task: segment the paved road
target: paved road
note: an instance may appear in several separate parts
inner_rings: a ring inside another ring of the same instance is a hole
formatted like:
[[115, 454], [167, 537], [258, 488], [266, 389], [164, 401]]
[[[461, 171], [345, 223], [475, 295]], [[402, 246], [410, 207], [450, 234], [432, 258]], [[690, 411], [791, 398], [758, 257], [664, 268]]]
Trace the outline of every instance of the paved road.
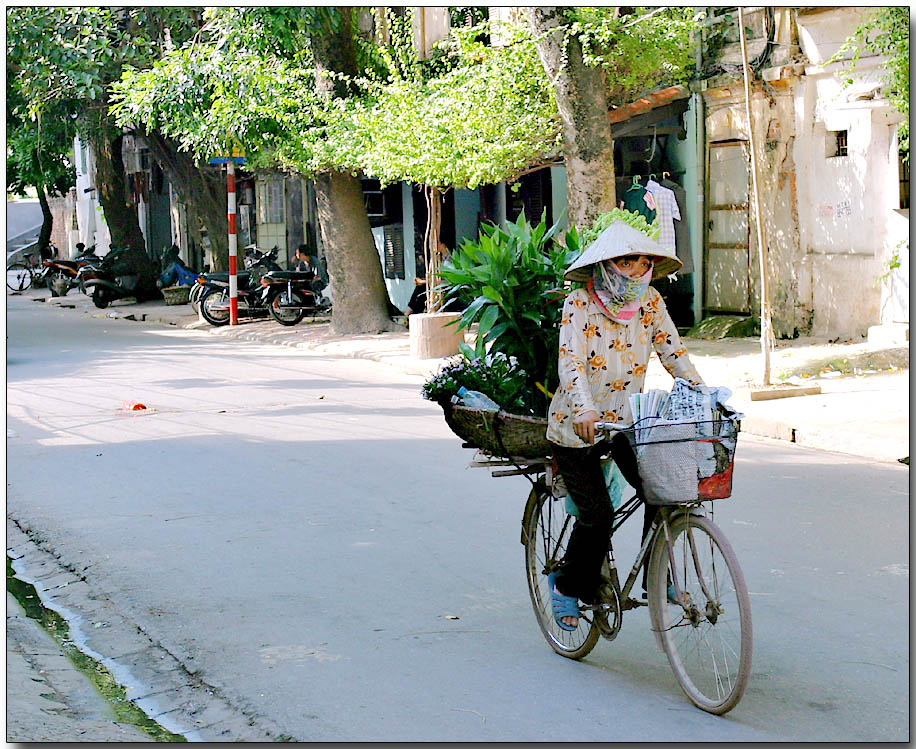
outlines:
[[[95, 650], [124, 664], [137, 681], [158, 680], [151, 693], [164, 694], [168, 680], [190, 683], [170, 718], [177, 722], [212, 697], [250, 720], [252, 734], [230, 733], [229, 739], [284, 735], [301, 740], [687, 741], [908, 740], [908, 469], [743, 436], [737, 460], [735, 498], [718, 504], [716, 519], [732, 540], [749, 581], [755, 624], [755, 668], [744, 701], [724, 719], [706, 715], [686, 703], [651, 635], [645, 610], [628, 613], [621, 635], [578, 664], [553, 655], [539, 635], [524, 585], [519, 525], [527, 484], [519, 477], [497, 479], [465, 467], [468, 458], [434, 406], [418, 398], [420, 379], [377, 364], [48, 309], [11, 297], [8, 301], [8, 516], [83, 577], [97, 607], [110, 603], [119, 616], [85, 613], [86, 640]], [[617, 549], [620, 560], [635, 554], [636, 528], [623, 528]], [[164, 676], [155, 670], [157, 659], [181, 664]], [[132, 644], [138, 630], [152, 643], [141, 651]], [[150, 407], [143, 413], [122, 410], [136, 400]], [[209, 723], [199, 737], [217, 737], [219, 724]]]
[[40, 205], [37, 199], [24, 199], [12, 201], [7, 201], [6, 214], [6, 235], [8, 239], [36, 226], [40, 226], [42, 222], [42, 214]]

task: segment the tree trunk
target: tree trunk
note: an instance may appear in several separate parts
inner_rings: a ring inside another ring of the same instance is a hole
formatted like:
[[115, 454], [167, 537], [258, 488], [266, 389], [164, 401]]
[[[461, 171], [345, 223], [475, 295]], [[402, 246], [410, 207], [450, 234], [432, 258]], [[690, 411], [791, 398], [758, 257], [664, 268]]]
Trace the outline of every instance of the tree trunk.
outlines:
[[139, 225], [138, 215], [129, 195], [122, 154], [123, 135], [119, 132], [111, 135], [103, 127], [101, 135], [95, 134], [90, 138], [96, 158], [96, 187], [106, 223], [109, 228], [112, 246], [128, 246], [146, 252], [145, 241]]
[[382, 274], [381, 262], [373, 240], [359, 179], [350, 175], [333, 172], [317, 176], [314, 182], [319, 223], [322, 239], [327, 250], [327, 270], [333, 289], [333, 301], [331, 331], [336, 334], [376, 333], [403, 329], [388, 317], [388, 297]]
[[198, 218], [206, 227], [211, 247], [212, 270], [228, 270], [228, 229], [226, 184], [218, 167], [199, 165], [189, 153], [179, 151], [175, 142], [154, 131], [144, 135], [151, 154], [168, 176], [169, 181], [184, 203], [196, 213]]
[[[373, 239], [359, 179], [349, 174], [331, 172], [315, 178], [315, 186], [320, 231], [326, 249], [329, 280], [333, 288], [332, 331], [338, 334], [372, 333], [401, 329], [388, 315], [389, 300], [382, 273], [381, 261]], [[310, 44], [317, 70], [338, 72], [355, 79], [360, 73], [357, 57], [353, 8], [339, 7], [325, 12], [338, 14], [337, 22], [328, 24], [325, 29], [311, 34]], [[346, 83], [318, 75], [315, 88], [329, 99], [347, 96]]]
[[599, 213], [610, 211], [616, 203], [613, 145], [607, 105], [605, 74], [601, 67], [588, 66], [584, 63], [581, 43], [575, 35], [566, 33], [569, 22], [562, 7], [528, 7], [529, 25], [536, 37], [539, 57], [553, 88], [559, 111], [564, 148], [564, 160], [567, 173], [568, 222], [581, 230], [589, 227]]
[[42, 213], [43, 221], [38, 240], [38, 245], [39, 249], [45, 248], [50, 244], [53, 227], [53, 215], [51, 211], [47, 196], [46, 191], [43, 185], [40, 184], [35, 187]]

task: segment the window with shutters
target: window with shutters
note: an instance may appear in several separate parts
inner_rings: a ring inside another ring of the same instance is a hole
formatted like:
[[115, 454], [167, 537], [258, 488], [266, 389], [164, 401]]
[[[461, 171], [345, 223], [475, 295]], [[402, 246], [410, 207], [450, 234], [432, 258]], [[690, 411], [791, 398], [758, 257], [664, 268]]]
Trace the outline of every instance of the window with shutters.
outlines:
[[910, 167], [909, 160], [903, 152], [898, 152], [899, 178], [899, 209], [909, 209], [910, 205]]
[[535, 224], [539, 222], [545, 210], [548, 226], [552, 221], [551, 181], [549, 168], [544, 168], [532, 173], [522, 176], [516, 184], [517, 190], [510, 186], [506, 186], [507, 206], [507, 220], [515, 222], [523, 211], [529, 223]]
[[389, 279], [405, 279], [405, 271], [404, 242], [403, 223], [384, 225], [384, 243], [385, 277]]

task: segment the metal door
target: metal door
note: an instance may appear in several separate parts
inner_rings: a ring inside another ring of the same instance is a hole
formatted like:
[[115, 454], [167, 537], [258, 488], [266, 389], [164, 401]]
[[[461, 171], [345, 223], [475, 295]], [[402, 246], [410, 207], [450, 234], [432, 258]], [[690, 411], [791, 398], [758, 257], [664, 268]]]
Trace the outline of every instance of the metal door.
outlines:
[[711, 312], [748, 314], [751, 309], [751, 283], [749, 216], [749, 179], [747, 141], [710, 142], [707, 149], [708, 177], [707, 223], [708, 227], [704, 276], [704, 310]]
[[301, 179], [297, 177], [287, 179], [286, 191], [287, 207], [286, 213], [287, 243], [287, 267], [291, 267], [294, 255], [299, 245], [304, 243], [304, 222]]

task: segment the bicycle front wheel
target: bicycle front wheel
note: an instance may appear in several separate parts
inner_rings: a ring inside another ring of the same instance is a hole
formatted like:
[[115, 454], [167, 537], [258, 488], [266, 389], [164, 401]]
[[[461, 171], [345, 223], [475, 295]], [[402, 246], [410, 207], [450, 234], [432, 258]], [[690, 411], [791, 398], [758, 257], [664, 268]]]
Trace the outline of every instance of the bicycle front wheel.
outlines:
[[[692, 702], [701, 709], [716, 714], [725, 714], [740, 701], [748, 682], [752, 656], [752, 629], [750, 603], [743, 575], [733, 549], [718, 526], [704, 516], [685, 513], [668, 520], [666, 536], [664, 524], [660, 529], [652, 550], [648, 577], [649, 603], [651, 620], [679, 684]], [[670, 603], [667, 590], [673, 584], [679, 594], [679, 603]]]
[[583, 658], [593, 649], [599, 638], [600, 633], [588, 612], [582, 612], [577, 629], [570, 631], [562, 629], [554, 619], [550, 589], [547, 576], [556, 570], [563, 557], [572, 526], [572, 520], [565, 511], [564, 503], [544, 490], [533, 489], [529, 497], [523, 517], [522, 540], [524, 546], [529, 593], [539, 627], [553, 650], [562, 656], [573, 659]]
[[7, 276], [6, 285], [11, 291], [20, 292], [29, 288], [32, 284], [33, 278], [30, 270], [25, 264], [15, 263], [7, 267]]

